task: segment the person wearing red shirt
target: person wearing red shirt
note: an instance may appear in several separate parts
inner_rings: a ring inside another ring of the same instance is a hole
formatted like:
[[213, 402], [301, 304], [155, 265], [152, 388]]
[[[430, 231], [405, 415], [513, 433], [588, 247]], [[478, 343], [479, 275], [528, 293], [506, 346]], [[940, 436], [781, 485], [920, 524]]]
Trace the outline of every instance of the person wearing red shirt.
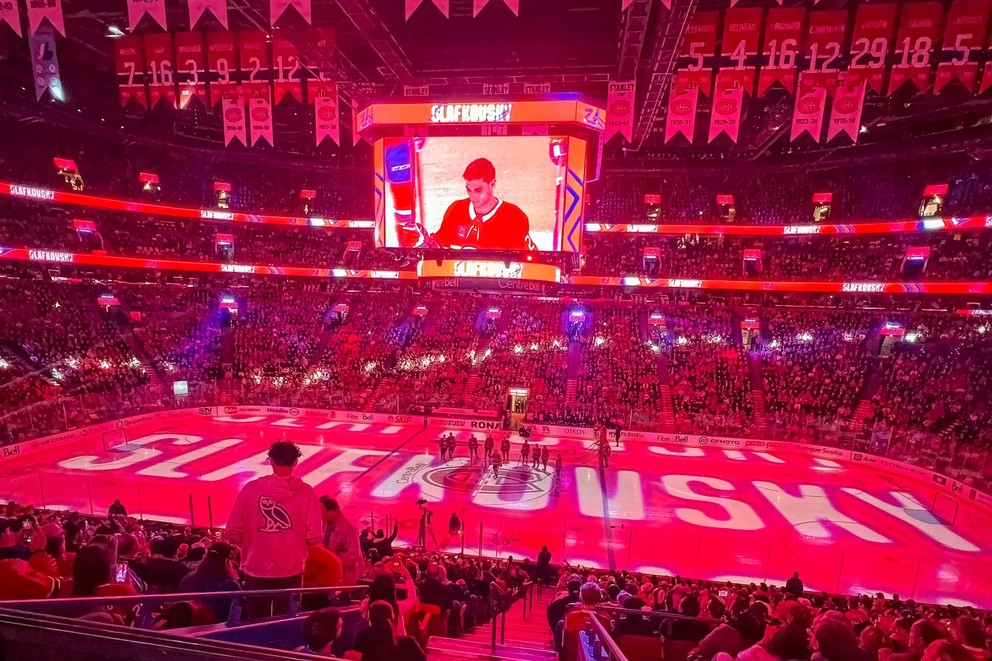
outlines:
[[469, 198], [453, 201], [444, 214], [440, 228], [432, 235], [433, 240], [443, 248], [498, 250], [537, 250], [529, 234], [529, 218], [519, 207], [495, 196], [496, 176], [495, 166], [488, 159], [480, 158], [471, 162], [463, 173]]

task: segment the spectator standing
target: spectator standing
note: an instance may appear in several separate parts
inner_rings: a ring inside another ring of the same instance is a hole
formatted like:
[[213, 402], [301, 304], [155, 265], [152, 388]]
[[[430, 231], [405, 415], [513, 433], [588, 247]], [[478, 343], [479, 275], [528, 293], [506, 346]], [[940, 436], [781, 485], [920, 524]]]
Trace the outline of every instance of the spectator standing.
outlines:
[[[237, 496], [228, 520], [226, 535], [230, 541], [241, 546], [246, 590], [301, 588], [309, 546], [321, 543], [320, 511], [314, 489], [292, 474], [301, 456], [299, 448], [291, 442], [281, 441], [273, 444], [268, 453], [273, 474], [252, 480], [245, 485]], [[248, 600], [249, 617], [259, 617], [287, 612], [289, 599], [263, 599]], [[356, 550], [359, 542], [355, 532]]]
[[340, 559], [342, 566], [342, 580], [344, 585], [355, 585], [363, 569], [363, 563], [361, 550], [357, 529], [347, 519], [341, 510], [338, 501], [325, 495], [320, 498], [321, 510], [321, 517], [324, 523], [323, 545]]
[[121, 502], [120, 499], [116, 499], [113, 504], [109, 507], [108, 512], [109, 516], [113, 517], [117, 516], [121, 516], [126, 517], [127, 513], [126, 509]]
[[785, 586], [785, 593], [792, 596], [796, 601], [804, 595], [804, 585], [798, 572], [795, 572], [792, 578], [788, 579]]

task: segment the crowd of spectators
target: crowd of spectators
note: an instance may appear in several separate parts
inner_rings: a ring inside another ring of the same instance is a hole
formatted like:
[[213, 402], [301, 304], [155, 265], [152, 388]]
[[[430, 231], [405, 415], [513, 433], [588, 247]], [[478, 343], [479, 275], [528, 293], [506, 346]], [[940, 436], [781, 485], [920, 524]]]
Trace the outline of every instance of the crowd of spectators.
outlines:
[[[647, 649], [666, 658], [687, 658], [702, 661], [786, 661], [811, 658], [826, 661], [988, 661], [992, 614], [971, 606], [919, 603], [895, 594], [869, 593], [846, 595], [807, 591], [798, 573], [786, 581], [764, 583], [716, 582], [624, 570], [593, 570], [552, 563], [546, 546], [536, 559], [490, 559], [394, 548], [395, 530], [391, 533], [345, 520], [333, 498], [320, 498], [323, 521], [323, 541], [307, 549], [302, 586], [328, 590], [304, 596], [304, 622], [296, 644], [299, 651], [366, 661], [424, 659], [431, 635], [456, 637], [481, 626], [536, 584], [553, 586], [553, 595], [544, 607], [550, 637], [562, 660], [579, 658], [580, 632], [587, 631], [589, 618], [597, 618], [620, 649], [633, 659], [643, 658]], [[61, 602], [58, 613], [90, 621], [138, 626], [167, 630], [237, 621], [262, 605], [279, 614], [279, 602], [250, 597], [241, 617], [231, 610], [239, 592], [246, 589], [245, 556], [236, 528], [216, 531], [138, 519], [118, 499], [104, 516], [84, 516], [77, 512], [47, 511], [10, 502], [0, 508], [0, 599], [43, 599], [230, 592], [232, 597], [169, 599], [149, 614], [132, 606]], [[349, 597], [334, 594], [335, 586], [367, 586]], [[344, 609], [356, 609], [359, 616], [344, 627]], [[342, 546], [337, 540], [341, 531], [355, 537]], [[344, 560], [353, 552], [359, 554], [353, 570]]]
[[563, 659], [578, 659], [579, 632], [586, 630], [589, 618], [596, 617], [630, 659], [656, 658], [660, 649], [662, 658], [687, 658], [699, 661], [786, 661], [811, 658], [823, 661], [981, 661], [988, 659], [992, 616], [972, 607], [924, 605], [892, 594], [891, 599], [880, 593], [848, 596], [806, 592], [798, 573], [783, 585], [718, 583], [620, 572], [574, 572], [563, 566], [559, 573], [556, 599], [547, 606], [548, 623]]

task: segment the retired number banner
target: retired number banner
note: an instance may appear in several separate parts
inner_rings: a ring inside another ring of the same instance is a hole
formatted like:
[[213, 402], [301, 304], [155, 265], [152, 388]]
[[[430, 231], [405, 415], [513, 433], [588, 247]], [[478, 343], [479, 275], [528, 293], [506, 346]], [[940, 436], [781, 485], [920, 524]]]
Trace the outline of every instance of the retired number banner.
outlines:
[[148, 103], [145, 81], [144, 53], [142, 39], [137, 36], [125, 36], [115, 40], [117, 72], [121, 104], [123, 108], [133, 101], [146, 108]]
[[175, 68], [174, 64], [175, 58], [171, 33], [151, 33], [144, 36], [145, 53], [148, 76], [149, 100], [149, 107], [154, 108], [160, 100], [165, 99], [176, 108], [176, 95], [174, 75]]
[[757, 95], [762, 96], [772, 85], [779, 84], [791, 94], [795, 91], [798, 49], [803, 39], [804, 18], [806, 13], [804, 8], [786, 8], [779, 7], [769, 9], [766, 21], [766, 26], [762, 50], [762, 62], [758, 78]]
[[704, 96], [709, 97], [711, 93], [713, 71], [712, 62], [716, 52], [717, 28], [720, 16], [719, 11], [697, 11], [690, 22], [683, 40], [680, 56], [680, 86], [695, 86]]
[[944, 33], [941, 60], [937, 67], [934, 89], [935, 94], [956, 80], [969, 92], [974, 92], [978, 71], [977, 53], [985, 46], [990, 11], [992, 0], [955, 0], [950, 8]]
[[846, 37], [848, 13], [845, 9], [813, 12], [809, 14], [809, 22], [804, 43], [804, 52], [806, 63], [805, 75], [801, 79], [807, 90], [820, 87], [826, 89], [828, 94], [832, 96], [839, 82], [840, 68], [840, 58], [846, 45]]
[[209, 94], [209, 103], [211, 107], [221, 101], [225, 96], [234, 94], [238, 87], [232, 76], [237, 68], [237, 52], [234, 33], [223, 31], [216, 32], [208, 32], [206, 36], [207, 50], [207, 63], [210, 77]]
[[921, 91], [926, 90], [930, 84], [932, 69], [932, 51], [940, 34], [943, 11], [942, 5], [937, 2], [916, 2], [903, 5], [896, 45], [896, 61], [891, 67], [887, 94], [891, 95], [905, 84], [909, 83]]
[[301, 69], [298, 49], [294, 41], [284, 34], [288, 31], [282, 30], [273, 39], [273, 71], [274, 103], [279, 104], [288, 94], [298, 102], [303, 102], [302, 79], [305, 71]]
[[[721, 59], [725, 62], [729, 59], [730, 65], [721, 67], [717, 77], [717, 87], [722, 76], [724, 89], [728, 86], [741, 88], [744, 94], [751, 95], [754, 91], [756, 68], [753, 63], [760, 50], [760, 33], [764, 17], [764, 10], [760, 8], [730, 8], [725, 13], [722, 46], [723, 51]], [[749, 58], [753, 64], [748, 64]]]
[[179, 90], [179, 106], [184, 109], [194, 97], [204, 104], [207, 105], [206, 67], [206, 59], [202, 32], [181, 32], [175, 34], [176, 60], [176, 80]]
[[897, 4], [863, 4], [858, 7], [853, 30], [850, 51], [850, 61], [847, 72], [846, 84], [852, 85], [863, 81], [869, 88], [879, 94], [884, 92], [884, 80], [887, 58], [892, 49], [892, 43], [895, 35]]

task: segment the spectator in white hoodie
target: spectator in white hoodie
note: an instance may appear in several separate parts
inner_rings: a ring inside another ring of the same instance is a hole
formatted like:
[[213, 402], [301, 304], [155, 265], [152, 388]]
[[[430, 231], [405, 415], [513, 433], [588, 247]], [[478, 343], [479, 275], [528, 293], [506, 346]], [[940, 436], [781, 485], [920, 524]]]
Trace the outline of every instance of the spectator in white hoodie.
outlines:
[[[245, 575], [245, 590], [260, 590], [298, 588], [302, 586], [304, 568], [309, 546], [321, 544], [321, 523], [320, 508], [314, 489], [292, 474], [302, 453], [294, 443], [281, 441], [273, 444], [268, 453], [273, 475], [258, 478], [245, 484], [235, 501], [226, 527], [226, 538], [242, 547], [242, 565]], [[253, 618], [284, 614], [288, 609], [289, 598], [248, 600], [248, 617]]]

